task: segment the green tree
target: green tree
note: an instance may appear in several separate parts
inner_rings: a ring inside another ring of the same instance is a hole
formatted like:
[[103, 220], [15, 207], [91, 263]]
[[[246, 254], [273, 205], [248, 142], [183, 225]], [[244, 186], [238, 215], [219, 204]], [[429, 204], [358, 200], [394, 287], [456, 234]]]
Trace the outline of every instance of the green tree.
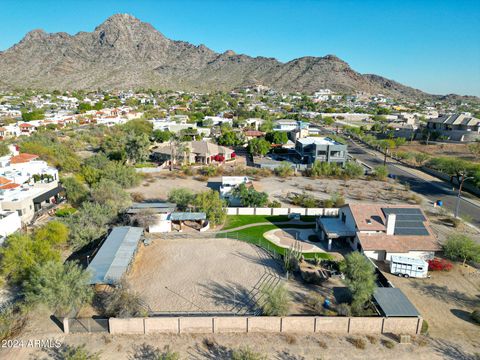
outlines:
[[277, 131], [273, 131], [266, 134], [265, 139], [269, 142], [273, 144], [286, 144], [288, 141], [288, 136], [286, 132]]
[[21, 112], [22, 116], [22, 120], [28, 122], [28, 121], [37, 120], [43, 120], [45, 117], [44, 111], [41, 109], [35, 109], [31, 111], [22, 110]]
[[172, 137], [173, 135], [174, 134], [167, 130], [165, 131], [160, 130], [157, 130], [153, 131], [153, 139], [157, 142], [163, 143], [169, 141]]
[[129, 121], [124, 125], [120, 129], [126, 134], [133, 134], [137, 136], [141, 136], [144, 135], [148, 138], [152, 135], [153, 129], [153, 124], [150, 122], [144, 119], [136, 119]]
[[131, 204], [131, 199], [130, 194], [123, 190], [121, 186], [112, 180], [106, 179], [102, 179], [100, 182], [94, 185], [91, 191], [91, 196], [93, 200], [99, 204], [108, 206], [118, 212], [119, 211], [127, 209]]
[[232, 195], [240, 199], [241, 205], [245, 207], [261, 207], [265, 206], [268, 202], [268, 194], [264, 192], [260, 192], [256, 191], [253, 187], [248, 187], [243, 183], [239, 185], [239, 186], [232, 190]]
[[333, 125], [335, 121], [332, 117], [328, 116], [326, 116], [322, 118], [323, 123], [327, 126], [329, 126]]
[[243, 144], [244, 140], [243, 139], [240, 135], [233, 131], [223, 131], [221, 135], [218, 139], [218, 143], [219, 145], [228, 146], [235, 146]]
[[2, 247], [0, 247], [0, 272], [4, 278], [16, 284], [20, 283], [28, 277], [35, 265], [50, 261], [61, 261], [60, 252], [57, 246], [65, 242], [68, 229], [56, 221], [53, 221], [38, 229], [31, 235], [16, 233], [9, 236]]
[[267, 119], [262, 122], [259, 127], [259, 130], [263, 132], [270, 132], [273, 130], [274, 124], [272, 120]]
[[375, 288], [376, 277], [374, 267], [368, 258], [359, 252], [352, 252], [345, 257], [345, 282], [349, 289], [352, 295], [352, 310], [357, 314], [361, 313], [365, 305], [371, 298], [374, 292]]
[[269, 142], [262, 138], [257, 138], [250, 140], [247, 147], [248, 152], [253, 155], [258, 155], [263, 156], [267, 154], [269, 152], [271, 145]]
[[133, 135], [128, 136], [127, 141], [125, 145], [125, 150], [128, 161], [134, 163], [143, 162], [149, 159], [149, 152], [150, 142], [148, 136], [145, 134], [135, 135], [131, 134]]
[[225, 205], [224, 201], [221, 199], [218, 192], [214, 190], [209, 190], [200, 193], [196, 195], [193, 204], [197, 211], [205, 212], [208, 220], [212, 225], [216, 225], [220, 224], [224, 222], [226, 218]]
[[384, 153], [384, 161], [383, 166], [386, 166], [387, 155], [390, 151], [394, 149], [396, 145], [394, 140], [388, 139], [387, 140], [383, 140], [379, 142], [379, 145], [382, 150]]
[[444, 254], [449, 258], [455, 260], [459, 260], [463, 261], [463, 265], [465, 265], [465, 262], [470, 260], [480, 262], [480, 246], [472, 239], [466, 235], [460, 234], [451, 234], [447, 239], [443, 246]]
[[10, 151], [7, 144], [3, 142], [0, 142], [0, 157], [8, 155], [10, 152]]
[[61, 315], [66, 316], [73, 310], [79, 310], [82, 305], [91, 301], [93, 295], [93, 291], [89, 284], [91, 274], [82, 270], [80, 266], [73, 262], [62, 263], [53, 261], [49, 261], [35, 266], [27, 280], [24, 282], [23, 291], [27, 302], [34, 303], [39, 303], [47, 305], [52, 311]]
[[86, 200], [88, 196], [88, 190], [86, 186], [81, 182], [74, 177], [67, 177], [62, 180], [62, 185], [65, 190], [66, 196], [68, 201], [74, 206], [78, 206], [82, 204]]
[[171, 190], [168, 194], [168, 201], [176, 204], [179, 209], [183, 211], [185, 210], [192, 204], [195, 197], [195, 194], [189, 190], [184, 188], [179, 188]]
[[48, 244], [52, 245], [51, 246], [64, 244], [67, 242], [69, 235], [69, 230], [67, 226], [63, 223], [59, 221], [51, 221], [46, 224], [34, 232], [33, 237], [33, 241]]
[[107, 225], [117, 217], [116, 211], [109, 206], [91, 202], [85, 202], [76, 213], [64, 220], [70, 229], [69, 242], [75, 250], [79, 249], [104, 235], [107, 230]]

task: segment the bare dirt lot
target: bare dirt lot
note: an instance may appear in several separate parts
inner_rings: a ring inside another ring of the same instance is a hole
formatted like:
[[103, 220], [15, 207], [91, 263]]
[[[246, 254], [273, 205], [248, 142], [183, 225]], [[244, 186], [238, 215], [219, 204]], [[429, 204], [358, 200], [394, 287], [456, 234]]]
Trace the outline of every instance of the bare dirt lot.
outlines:
[[128, 281], [132, 288], [140, 294], [154, 312], [226, 312], [243, 313], [255, 311], [253, 300], [264, 284], [279, 282], [281, 271], [280, 265], [265, 252], [256, 246], [243, 242], [227, 239], [181, 238], [183, 239], [162, 239], [155, 240], [148, 246], [142, 246], [137, 255], [131, 272], [128, 277]]
[[451, 272], [429, 272], [431, 278], [424, 279], [400, 278], [387, 273], [385, 275], [394, 285], [402, 290], [417, 308], [429, 325], [429, 332], [432, 337], [447, 340], [461, 341], [466, 346], [480, 348], [480, 326], [472, 322], [469, 315], [476, 308], [480, 307], [480, 270], [468, 266], [464, 267], [460, 264], [455, 264]]
[[446, 156], [460, 158], [465, 160], [474, 161], [478, 161], [474, 154], [470, 151], [467, 144], [444, 143], [442, 144], [432, 144], [426, 145], [417, 141], [402, 146], [397, 150], [402, 151], [419, 152], [427, 154], [434, 157], [437, 156]]
[[[263, 191], [269, 194], [270, 201], [277, 200], [285, 207], [293, 205], [289, 202], [289, 197], [295, 193], [299, 194], [303, 192], [320, 200], [330, 199], [333, 194], [343, 196], [347, 202], [353, 203], [358, 202], [407, 203], [413, 194], [404, 186], [393, 181], [358, 180], [316, 179], [305, 177], [299, 175], [284, 179], [273, 176], [264, 178], [258, 178], [253, 184], [258, 191]], [[167, 172], [145, 178], [141, 185], [129, 190], [129, 192], [140, 194], [146, 200], [166, 200], [170, 191], [177, 188], [186, 188], [194, 192], [206, 191], [210, 188], [217, 188], [221, 181], [221, 177], [212, 177], [205, 181], [200, 181], [191, 176], [178, 177]]]

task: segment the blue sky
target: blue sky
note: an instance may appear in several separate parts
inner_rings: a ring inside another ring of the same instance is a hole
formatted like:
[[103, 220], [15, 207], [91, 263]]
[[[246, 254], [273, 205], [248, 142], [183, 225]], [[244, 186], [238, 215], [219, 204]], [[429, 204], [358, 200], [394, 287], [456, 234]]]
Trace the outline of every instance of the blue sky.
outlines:
[[275, 57], [284, 62], [302, 56], [323, 56], [327, 54], [334, 54], [346, 61], [356, 70], [362, 73], [375, 73], [432, 93], [456, 93], [480, 96], [480, 0], [385, 0], [381, 1], [361, 0], [354, 1], [330, 0], [247, 0], [243, 1], [197, 0], [184, 1], [124, 0], [78, 1], [62, 0], [0, 0], [0, 50], [4, 50], [16, 43], [30, 30], [40, 28], [48, 32], [64, 31], [73, 34], [79, 31], [90, 31], [113, 13], [129, 13], [144, 21], [148, 22], [169, 38], [205, 45], [220, 53], [228, 49], [254, 56]]

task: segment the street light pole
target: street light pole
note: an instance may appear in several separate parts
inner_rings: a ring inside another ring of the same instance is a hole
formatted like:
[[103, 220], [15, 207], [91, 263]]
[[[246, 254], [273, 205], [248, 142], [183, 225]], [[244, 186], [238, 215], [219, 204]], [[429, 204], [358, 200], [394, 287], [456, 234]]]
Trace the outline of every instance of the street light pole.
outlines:
[[460, 203], [461, 197], [461, 193], [464, 182], [466, 180], [472, 179], [474, 177], [467, 177], [464, 175], [462, 175], [460, 184], [459, 185], [458, 193], [457, 195], [456, 206], [454, 216], [456, 218], [458, 218], [459, 214]]

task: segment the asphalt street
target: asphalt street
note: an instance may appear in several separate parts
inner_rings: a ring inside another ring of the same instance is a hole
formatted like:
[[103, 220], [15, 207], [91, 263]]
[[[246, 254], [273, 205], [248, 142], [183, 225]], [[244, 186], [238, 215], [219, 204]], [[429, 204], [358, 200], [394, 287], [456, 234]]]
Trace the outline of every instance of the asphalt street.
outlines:
[[[393, 174], [400, 182], [409, 184], [411, 190], [424, 196], [433, 202], [442, 199], [444, 207], [453, 213], [457, 202], [457, 191], [452, 191], [452, 187], [447, 183], [432, 183], [408, 172], [394, 165], [387, 160], [387, 166], [390, 174]], [[348, 144], [348, 148], [349, 154], [368, 165], [372, 167], [383, 165], [383, 159], [372, 154], [366, 149], [354, 142], [350, 140]], [[480, 207], [462, 198], [460, 202], [460, 207], [459, 214], [468, 218], [470, 223], [480, 229]]]

